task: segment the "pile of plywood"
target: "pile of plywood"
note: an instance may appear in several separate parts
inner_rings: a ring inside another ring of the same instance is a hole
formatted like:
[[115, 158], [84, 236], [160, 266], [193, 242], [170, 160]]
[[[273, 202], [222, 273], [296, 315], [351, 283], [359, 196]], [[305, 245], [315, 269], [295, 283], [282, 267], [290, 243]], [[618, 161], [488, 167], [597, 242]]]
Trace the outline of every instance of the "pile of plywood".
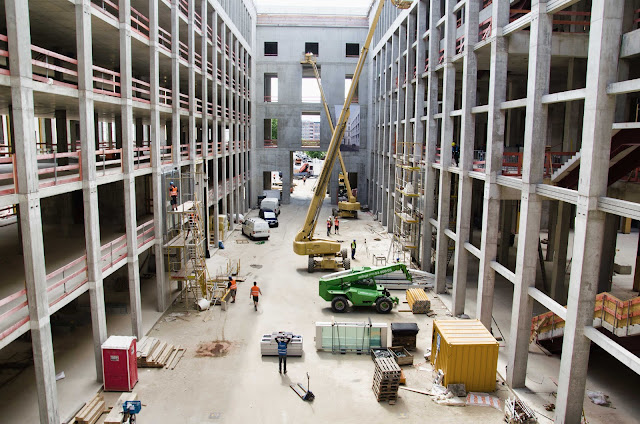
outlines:
[[429, 312], [431, 303], [429, 299], [424, 290], [415, 288], [417, 289], [407, 289], [406, 294], [407, 301], [411, 310], [415, 314], [425, 314]]
[[75, 417], [75, 421], [79, 424], [92, 424], [96, 423], [101, 416], [106, 410], [104, 398], [102, 394], [96, 394], [96, 396], [90, 401], [77, 413]]
[[183, 356], [186, 349], [178, 345], [173, 345], [153, 337], [143, 337], [137, 345], [137, 363], [138, 367], [164, 368], [170, 369], [174, 369], [177, 364]]
[[116, 402], [110, 412], [105, 419], [104, 424], [121, 424], [123, 421], [123, 404], [127, 401], [133, 401], [138, 400], [138, 395], [134, 392], [129, 393], [123, 393]]

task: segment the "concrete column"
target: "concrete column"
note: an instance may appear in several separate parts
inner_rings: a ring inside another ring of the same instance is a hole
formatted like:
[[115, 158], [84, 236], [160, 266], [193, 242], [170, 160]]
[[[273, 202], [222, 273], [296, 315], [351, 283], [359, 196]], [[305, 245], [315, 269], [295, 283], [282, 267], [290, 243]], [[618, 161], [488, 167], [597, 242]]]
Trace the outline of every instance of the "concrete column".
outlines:
[[142, 321], [142, 313], [140, 285], [138, 248], [135, 180], [133, 159], [135, 146], [133, 128], [132, 83], [131, 29], [130, 24], [131, 0], [120, 0], [119, 6], [120, 18], [120, 47], [121, 101], [121, 120], [122, 124], [120, 133], [123, 145], [122, 159], [124, 176], [123, 180], [124, 190], [125, 220], [127, 247], [127, 261], [132, 327], [133, 335], [139, 339], [144, 336]]
[[456, 73], [455, 66], [451, 61], [451, 57], [455, 55], [456, 19], [453, 10], [456, 0], [446, 0], [445, 6], [444, 41], [443, 83], [442, 104], [441, 135], [440, 142], [440, 171], [437, 228], [436, 251], [435, 284], [437, 293], [444, 293], [446, 289], [446, 279], [449, 237], [445, 233], [445, 229], [449, 229], [450, 214], [451, 174], [447, 169], [452, 163], [452, 153], [451, 144], [454, 140], [453, 136], [454, 118], [449, 115], [454, 110], [455, 92], [455, 77]]
[[164, 266], [163, 241], [166, 206], [163, 201], [162, 172], [161, 147], [164, 141], [161, 125], [159, 105], [159, 47], [158, 38], [159, 0], [149, 0], [150, 44], [150, 116], [151, 120], [150, 129], [150, 139], [152, 174], [152, 187], [154, 230], [154, 251], [156, 274], [156, 306], [158, 311], [162, 312], [167, 308], [168, 300]]
[[582, 138], [582, 152], [578, 190], [572, 263], [563, 346], [559, 375], [555, 422], [560, 424], [580, 422], [582, 412], [591, 341], [584, 334], [584, 327], [592, 325], [601, 253], [600, 249], [604, 233], [605, 212], [597, 210], [597, 199], [607, 194], [611, 131], [615, 107], [615, 96], [607, 94], [607, 86], [617, 80], [617, 70], [624, 0], [593, 0], [592, 6], [584, 115]]
[[135, 121], [135, 146], [137, 147], [141, 147], [143, 146], [144, 136], [144, 127], [142, 118], [136, 118]]
[[181, 129], [180, 120], [180, 74], [179, 49], [180, 33], [179, 28], [180, 22], [178, 6], [178, 0], [171, 1], [171, 62], [172, 104], [171, 136], [172, 154], [173, 165], [181, 171], [180, 162], [180, 133]]
[[514, 210], [517, 206], [515, 201], [505, 200], [501, 201], [500, 232], [501, 230], [500, 239], [500, 249], [498, 255], [498, 261], [502, 263], [503, 265], [508, 266], [509, 262], [509, 256], [511, 240], [511, 234], [513, 230], [513, 226], [512, 226], [514, 215]]
[[639, 233], [638, 241], [638, 245], [637, 249], [635, 265], [634, 272], [633, 288], [631, 289], [634, 291], [640, 291], [640, 235]]
[[486, 176], [483, 197], [483, 212], [482, 233], [480, 247], [481, 255], [479, 265], [476, 316], [484, 324], [487, 329], [491, 328], [495, 277], [495, 273], [490, 263], [496, 259], [499, 222], [500, 198], [500, 189], [496, 182], [496, 177], [502, 174], [502, 167], [505, 131], [505, 113], [499, 107], [506, 99], [508, 50], [506, 38], [502, 36], [502, 29], [509, 21], [509, 2], [492, 2], [492, 12], [491, 57], [488, 102], [487, 135], [485, 172]]
[[397, 127], [399, 124], [397, 117], [398, 100], [399, 84], [398, 66], [394, 66], [397, 58], [399, 62], [401, 54], [399, 47], [399, 36], [395, 32], [390, 39], [391, 44], [387, 56], [391, 65], [391, 80], [387, 99], [388, 105], [388, 125], [385, 129], [388, 136], [388, 144], [387, 148], [388, 158], [388, 166], [384, 171], [386, 175], [386, 182], [385, 186], [387, 202], [387, 206], [385, 210], [386, 218], [383, 218], [383, 225], [387, 224], [387, 230], [389, 233], [393, 232], [393, 223], [396, 218], [394, 213], [395, 205], [395, 163], [394, 156], [396, 152], [396, 147]]
[[[188, 16], [187, 43], [189, 52], [188, 55], [188, 85], [189, 113], [187, 135], [187, 140], [189, 152], [189, 158], [191, 178], [195, 179], [196, 167], [196, 145], [197, 141], [196, 122], [196, 98], [195, 81], [196, 79], [195, 70], [195, 5], [194, 0], [188, 0]], [[206, 100], [203, 104], [203, 109], [206, 108]], [[198, 197], [202, 198], [202, 194], [198, 194]], [[206, 46], [206, 38], [203, 42]], [[203, 34], [206, 36], [206, 32]]]
[[528, 289], [535, 286], [536, 274], [539, 261], [538, 249], [540, 229], [542, 199], [536, 194], [536, 185], [543, 182], [545, 148], [547, 137], [547, 106], [542, 104], [542, 96], [549, 92], [551, 52], [552, 16], [546, 13], [546, 0], [532, 0], [529, 52], [529, 59], [524, 143], [520, 218], [512, 313], [509, 343], [507, 347], [508, 356], [507, 375], [507, 383], [512, 387], [524, 387], [526, 376], [533, 300], [528, 293]]
[[12, 135], [14, 141], [17, 178], [19, 216], [29, 316], [40, 423], [59, 424], [59, 417], [55, 370], [47, 290], [46, 275], [37, 166], [37, 147], [34, 141], [34, 107], [32, 81], [30, 25], [28, 2], [13, 0], [6, 0], [5, 7], [11, 73]]
[[[77, 0], [75, 9], [76, 25], [76, 42], [78, 54], [78, 82], [80, 134], [76, 135], [81, 141], [81, 161], [83, 193], [84, 227], [87, 262], [87, 270], [91, 310], [96, 375], [97, 381], [102, 381], [102, 357], [101, 346], [107, 337], [106, 318], [100, 247], [100, 234], [98, 200], [98, 191], [96, 177], [96, 147], [95, 130], [96, 126], [93, 96], [93, 76], [91, 12], [92, 8], [90, 0]], [[75, 144], [74, 138], [71, 142]]]
[[433, 217], [436, 175], [436, 171], [431, 165], [435, 160], [436, 147], [438, 130], [438, 123], [433, 116], [438, 113], [439, 74], [435, 71], [440, 49], [440, 38], [439, 31], [436, 26], [440, 16], [440, 3], [434, 0], [430, 5], [429, 22], [428, 57], [429, 61], [427, 72], [428, 78], [426, 100], [427, 104], [426, 129], [426, 162], [424, 189], [425, 194], [424, 205], [422, 239], [422, 252], [423, 256], [421, 261], [423, 270], [431, 272], [431, 256], [433, 227], [429, 220]]
[[[220, 63], [221, 75], [221, 104], [222, 138], [221, 142], [222, 150], [222, 200], [223, 213], [231, 217], [232, 211], [230, 210], [231, 206], [228, 201], [227, 175], [232, 176], [228, 170], [230, 158], [229, 149], [229, 140], [227, 140], [226, 130], [229, 124], [229, 118], [227, 118], [228, 109], [227, 108], [227, 99], [228, 87], [226, 81], [228, 73], [226, 48], [227, 40], [227, 29], [223, 20], [220, 24], [220, 30], [219, 35], [221, 39], [221, 57], [222, 63]], [[235, 227], [231, 218], [230, 226], [231, 230]]]
[[212, 180], [208, 179], [209, 171], [209, 152], [208, 147], [209, 139], [208, 135], [209, 129], [208, 98], [208, 74], [209, 50], [207, 26], [209, 21], [208, 2], [204, 0], [201, 5], [200, 15], [202, 22], [201, 32], [202, 32], [201, 52], [202, 68], [201, 90], [202, 106], [202, 117], [201, 121], [202, 129], [202, 147], [204, 182], [205, 191], [204, 189], [203, 208], [203, 219], [205, 223], [204, 228], [208, 231], [205, 231], [205, 248], [207, 252], [211, 249], [210, 242], [211, 229], [209, 224], [210, 220], [209, 211], [209, 184]]
[[562, 305], [566, 304], [567, 296], [567, 288], [565, 283], [566, 269], [567, 251], [571, 219], [571, 205], [563, 202], [559, 202], [558, 207], [557, 220], [554, 232], [554, 238], [549, 240], [549, 245], [553, 245], [554, 252], [555, 252], [553, 260], [551, 280], [551, 284], [549, 292], [549, 296]]
[[601, 263], [599, 273], [599, 280], [597, 293], [599, 293], [611, 290], [611, 287], [616, 249], [617, 236], [620, 225], [620, 217], [612, 214], [607, 214], [605, 218], [605, 230], [602, 245]]
[[480, 0], [468, 0], [465, 9], [464, 20], [466, 24], [465, 31], [463, 60], [462, 91], [460, 147], [460, 158], [457, 165], [462, 170], [459, 176], [456, 233], [456, 240], [453, 285], [453, 315], [456, 316], [464, 313], [467, 283], [467, 267], [469, 254], [464, 246], [464, 242], [470, 242], [470, 228], [473, 182], [467, 173], [473, 169], [473, 155], [475, 139], [475, 118], [471, 111], [472, 107], [476, 106], [477, 76], [477, 57], [472, 47], [478, 42], [478, 17], [480, 6]]
[[[68, 128], [67, 115], [66, 110], [56, 110], [54, 116], [55, 116], [56, 136], [56, 153], [65, 153], [69, 152], [69, 143], [68, 139], [69, 133]], [[69, 164], [68, 158], [61, 158], [57, 160], [62, 167]]]
[[234, 36], [234, 50], [236, 57], [234, 61], [234, 72], [235, 86], [234, 103], [236, 115], [235, 124], [235, 140], [234, 144], [235, 154], [235, 174], [238, 178], [235, 185], [236, 213], [241, 213], [245, 211], [241, 200], [241, 186], [242, 188], [240, 161], [241, 155], [241, 149], [239, 143], [242, 139], [241, 134], [241, 119], [240, 114], [242, 110], [241, 107], [241, 90], [242, 84], [240, 70], [240, 59], [241, 53], [239, 40]]
[[219, 195], [219, 185], [222, 181], [218, 177], [218, 161], [220, 156], [218, 153], [217, 147], [219, 142], [218, 131], [220, 123], [217, 111], [219, 92], [218, 94], [217, 73], [218, 64], [217, 43], [217, 37], [219, 33], [218, 12], [214, 9], [212, 17], [212, 22], [211, 26], [213, 31], [213, 42], [212, 65], [213, 73], [212, 77], [213, 81], [212, 85], [213, 123], [212, 132], [213, 152], [212, 171], [213, 197], [212, 201], [213, 205], [213, 223], [214, 247], [217, 249], [220, 237], [218, 221], [219, 211], [218, 205]]
[[555, 252], [555, 248], [553, 240], [555, 239], [556, 227], [558, 219], [558, 213], [559, 201], [555, 200], [550, 200], [549, 203], [548, 235], [547, 240], [548, 240], [545, 261], [552, 261], [554, 257]]

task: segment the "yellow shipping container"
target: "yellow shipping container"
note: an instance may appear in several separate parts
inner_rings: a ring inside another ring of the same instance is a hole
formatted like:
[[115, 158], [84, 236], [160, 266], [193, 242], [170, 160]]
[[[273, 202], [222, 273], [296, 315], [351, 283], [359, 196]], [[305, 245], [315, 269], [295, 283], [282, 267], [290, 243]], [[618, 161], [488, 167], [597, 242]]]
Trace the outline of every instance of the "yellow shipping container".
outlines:
[[467, 391], [491, 392], [495, 390], [498, 353], [499, 345], [497, 341], [479, 320], [433, 320], [433, 327], [431, 360], [436, 370], [441, 369], [444, 373], [444, 385], [464, 383]]

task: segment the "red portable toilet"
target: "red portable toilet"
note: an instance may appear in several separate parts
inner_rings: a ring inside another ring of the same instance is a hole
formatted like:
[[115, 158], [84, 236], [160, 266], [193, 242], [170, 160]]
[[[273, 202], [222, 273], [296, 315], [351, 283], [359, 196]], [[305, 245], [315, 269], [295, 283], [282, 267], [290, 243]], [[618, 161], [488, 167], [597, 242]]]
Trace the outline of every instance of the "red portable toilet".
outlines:
[[131, 391], [138, 380], [136, 346], [136, 338], [131, 336], [110, 336], [102, 345], [103, 376], [104, 388], [105, 391]]

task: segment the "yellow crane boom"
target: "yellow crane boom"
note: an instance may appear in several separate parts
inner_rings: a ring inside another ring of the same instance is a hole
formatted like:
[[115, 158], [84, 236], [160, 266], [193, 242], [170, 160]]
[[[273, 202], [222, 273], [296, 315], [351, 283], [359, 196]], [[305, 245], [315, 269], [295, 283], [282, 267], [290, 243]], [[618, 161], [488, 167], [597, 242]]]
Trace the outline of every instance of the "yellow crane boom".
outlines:
[[[342, 261], [339, 261], [340, 243], [332, 240], [313, 239], [313, 236], [331, 175], [331, 169], [339, 153], [339, 143], [343, 136], [350, 112], [349, 108], [356, 90], [359, 79], [363, 69], [371, 42], [385, 2], [384, 0], [380, 0], [373, 18], [354, 73], [352, 83], [344, 102], [342, 110], [334, 129], [328, 148], [324, 166], [320, 175], [309, 206], [303, 227], [296, 236], [293, 243], [293, 250], [297, 255], [309, 255], [309, 272], [317, 267], [327, 269], [333, 269], [341, 266], [348, 270], [350, 266], [349, 260], [346, 256], [346, 249], [342, 253]], [[408, 9], [413, 4], [413, 0], [390, 0], [395, 7], [402, 9]], [[322, 257], [320, 266], [315, 265], [315, 257]]]

